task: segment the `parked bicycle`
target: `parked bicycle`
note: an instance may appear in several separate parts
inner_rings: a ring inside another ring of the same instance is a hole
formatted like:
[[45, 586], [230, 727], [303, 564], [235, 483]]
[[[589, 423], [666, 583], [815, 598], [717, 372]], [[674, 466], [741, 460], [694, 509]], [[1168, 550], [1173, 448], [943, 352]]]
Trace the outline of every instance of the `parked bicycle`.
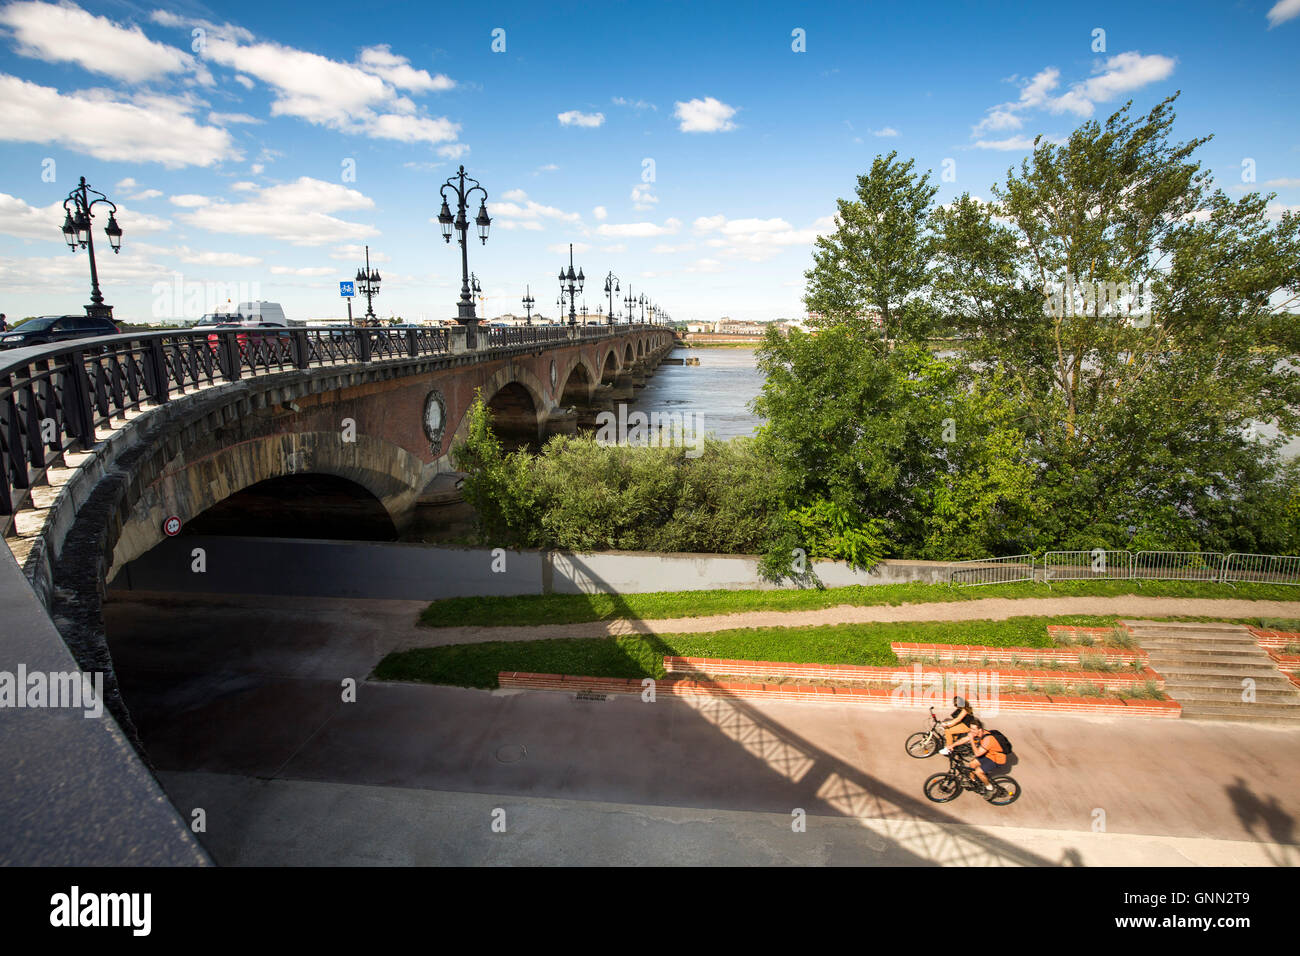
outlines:
[[950, 766], [947, 772], [934, 774], [925, 781], [923, 788], [925, 796], [930, 800], [937, 803], [949, 802], [957, 798], [964, 790], [976, 791], [990, 803], [999, 806], [1006, 806], [1016, 801], [1021, 794], [1021, 788], [1014, 778], [1007, 775], [990, 776], [990, 781], [994, 789], [990, 793], [966, 764], [968, 756], [954, 752], [949, 755]]

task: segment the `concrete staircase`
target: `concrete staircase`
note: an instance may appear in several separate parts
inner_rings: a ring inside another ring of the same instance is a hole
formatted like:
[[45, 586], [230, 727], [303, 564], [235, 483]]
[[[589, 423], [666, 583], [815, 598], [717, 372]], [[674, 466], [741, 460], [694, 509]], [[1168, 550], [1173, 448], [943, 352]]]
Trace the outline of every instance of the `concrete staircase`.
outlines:
[[[1184, 718], [1278, 723], [1300, 727], [1300, 689], [1288, 680], [1245, 626], [1223, 623], [1122, 621], [1149, 656], [1150, 666], [1165, 679], [1165, 694], [1182, 704]], [[1248, 703], [1242, 700], [1244, 677], [1255, 680], [1255, 703]]]

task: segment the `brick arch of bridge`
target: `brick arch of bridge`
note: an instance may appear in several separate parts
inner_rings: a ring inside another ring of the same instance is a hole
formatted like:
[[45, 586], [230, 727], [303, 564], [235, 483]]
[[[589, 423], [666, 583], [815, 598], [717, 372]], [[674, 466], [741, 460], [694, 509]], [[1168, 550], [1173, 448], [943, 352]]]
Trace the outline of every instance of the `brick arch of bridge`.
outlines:
[[278, 432], [237, 442], [192, 460], [183, 450], [165, 465], [161, 477], [146, 487], [130, 509], [112, 546], [112, 558], [105, 577], [109, 582], [123, 565], [150, 550], [164, 539], [163, 524], [169, 516], [179, 517], [183, 524], [222, 501], [262, 481], [295, 475], [330, 475], [353, 482], [371, 493], [383, 506], [399, 530], [409, 523], [425, 469], [424, 462], [402, 447], [374, 435], [338, 431]]
[[585, 403], [590, 401], [600, 380], [590, 359], [581, 352], [557, 367], [557, 384], [555, 395], [558, 405], [567, 406], [577, 400]]
[[607, 384], [611, 383], [621, 370], [623, 366], [620, 360], [621, 351], [605, 345], [599, 366], [599, 382]]

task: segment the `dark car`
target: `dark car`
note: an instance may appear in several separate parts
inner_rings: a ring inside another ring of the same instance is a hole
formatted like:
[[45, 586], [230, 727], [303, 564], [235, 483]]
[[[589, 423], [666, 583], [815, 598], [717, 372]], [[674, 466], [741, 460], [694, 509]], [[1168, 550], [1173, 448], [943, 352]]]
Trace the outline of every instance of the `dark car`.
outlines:
[[121, 334], [120, 330], [110, 319], [71, 315], [57, 316], [39, 316], [24, 322], [15, 329], [0, 336], [0, 347], [5, 349], [57, 343], [81, 338]]

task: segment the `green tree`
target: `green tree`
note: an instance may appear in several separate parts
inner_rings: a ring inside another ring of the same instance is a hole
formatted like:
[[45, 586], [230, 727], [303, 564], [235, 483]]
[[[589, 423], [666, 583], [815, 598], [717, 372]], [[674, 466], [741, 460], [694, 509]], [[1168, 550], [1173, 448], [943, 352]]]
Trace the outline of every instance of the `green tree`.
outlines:
[[870, 331], [868, 323], [872, 314], [879, 315], [885, 340], [907, 333], [924, 334], [919, 319], [926, 314], [919, 296], [929, 279], [927, 217], [937, 187], [930, 182], [929, 173], [915, 174], [913, 161], [899, 162], [895, 151], [875, 159], [869, 172], [857, 178], [856, 198], [837, 200], [836, 232], [816, 238], [813, 268], [806, 273], [805, 306], [822, 317], [823, 324], [849, 324], [865, 335]]

